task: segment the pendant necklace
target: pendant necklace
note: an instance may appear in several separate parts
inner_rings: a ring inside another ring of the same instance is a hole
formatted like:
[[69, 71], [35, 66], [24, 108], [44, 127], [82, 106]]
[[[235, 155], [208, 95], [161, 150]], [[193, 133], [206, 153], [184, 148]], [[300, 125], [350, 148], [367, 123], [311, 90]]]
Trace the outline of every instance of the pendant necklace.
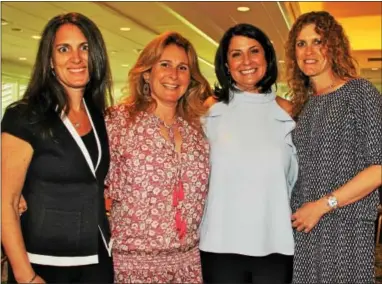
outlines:
[[182, 206], [181, 202], [184, 200], [185, 196], [182, 178], [182, 173], [181, 164], [182, 166], [181, 157], [181, 153], [177, 153], [175, 149], [175, 135], [174, 131], [173, 126], [177, 124], [176, 118], [175, 121], [169, 125], [166, 124], [165, 121], [158, 118], [165, 128], [167, 129], [170, 140], [174, 146], [176, 165], [176, 176], [175, 182], [173, 185], [172, 204], [175, 209], [175, 225], [178, 236], [180, 241], [183, 242], [185, 236], [187, 232], [187, 224], [181, 212], [182, 211], [180, 207]]

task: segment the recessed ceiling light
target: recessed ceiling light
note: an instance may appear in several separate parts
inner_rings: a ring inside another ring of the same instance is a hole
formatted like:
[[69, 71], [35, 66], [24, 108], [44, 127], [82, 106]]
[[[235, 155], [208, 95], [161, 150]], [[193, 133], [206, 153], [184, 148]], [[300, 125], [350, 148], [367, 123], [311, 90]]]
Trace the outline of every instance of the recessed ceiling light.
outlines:
[[285, 63], [285, 61], [284, 60], [280, 60], [277, 62], [281, 63]]
[[237, 11], [244, 12], [246, 12], [250, 10], [250, 8], [245, 6], [239, 6], [241, 7], [237, 7]]
[[129, 64], [121, 64], [121, 66], [127, 68], [125, 67], [129, 67]]
[[139, 53], [143, 50], [141, 49], [133, 49], [133, 51], [137, 54], [141, 54]]
[[109, 52], [112, 54], [116, 54], [117, 52], [118, 51], [113, 50]]
[[120, 30], [123, 31], [129, 31], [132, 30], [128, 27], [121, 27]]
[[37, 39], [41, 39], [41, 36], [39, 35], [32, 35], [31, 37], [34, 39], [39, 40]]
[[1, 20], [1, 25], [4, 26], [9, 24], [6, 20], [2, 19]]
[[20, 62], [21, 61], [24, 61], [28, 59], [25, 57], [19, 57]]
[[371, 70], [375, 71], [379, 70], [379, 68], [371, 68]]

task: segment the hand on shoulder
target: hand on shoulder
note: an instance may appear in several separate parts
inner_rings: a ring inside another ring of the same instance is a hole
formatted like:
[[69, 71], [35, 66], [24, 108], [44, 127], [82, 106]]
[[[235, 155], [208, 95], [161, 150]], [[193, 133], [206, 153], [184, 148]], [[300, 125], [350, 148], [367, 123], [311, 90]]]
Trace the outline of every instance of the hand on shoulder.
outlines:
[[204, 100], [203, 106], [209, 109], [211, 107], [216, 103], [218, 102], [216, 98], [213, 96], [208, 97], [205, 101]]
[[291, 116], [292, 116], [293, 104], [289, 101], [279, 96], [276, 96], [276, 101], [281, 108], [285, 111]]

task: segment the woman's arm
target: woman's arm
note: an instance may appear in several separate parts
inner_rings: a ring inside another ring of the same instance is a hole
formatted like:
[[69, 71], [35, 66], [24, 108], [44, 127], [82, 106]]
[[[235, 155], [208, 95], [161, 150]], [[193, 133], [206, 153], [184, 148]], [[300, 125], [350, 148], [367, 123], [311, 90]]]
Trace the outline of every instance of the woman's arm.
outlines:
[[[382, 130], [382, 97], [378, 90], [368, 81], [361, 79], [349, 95], [350, 106], [354, 114], [355, 122], [358, 127], [354, 139], [358, 139], [360, 145], [357, 151], [361, 151], [366, 168], [357, 174], [343, 185], [331, 193], [337, 198], [338, 206], [342, 207], [358, 201], [366, 196], [379, 187], [382, 183], [382, 150], [381, 146]], [[305, 204], [292, 215], [293, 225], [299, 231], [309, 232], [317, 223], [322, 216], [331, 210], [327, 204], [327, 197], [323, 197], [316, 201]]]
[[[2, 133], [1, 153], [2, 151], [1, 164], [2, 205], [1, 208], [2, 219], [1, 226], [3, 247], [12, 267], [16, 281], [20, 283], [29, 283], [35, 274], [27, 255], [20, 227], [19, 205], [20, 197], [28, 167], [31, 161], [33, 153], [33, 149], [30, 144], [21, 139], [7, 133]], [[39, 277], [35, 277], [32, 283], [43, 283], [44, 281]]]
[[[331, 193], [337, 198], [338, 203], [338, 207], [342, 207], [358, 201], [363, 198], [382, 185], [382, 165], [372, 165], [360, 172], [353, 178], [345, 184]], [[318, 222], [322, 216], [331, 210], [327, 203], [327, 197], [325, 196], [320, 199], [313, 202], [306, 203], [292, 215], [293, 227], [296, 227], [298, 231], [309, 232]]]
[[377, 188], [382, 185], [382, 165], [372, 165], [362, 171], [358, 174], [352, 179], [343, 186], [332, 193], [337, 198], [338, 202], [338, 207], [342, 207], [360, 200], [369, 194]]

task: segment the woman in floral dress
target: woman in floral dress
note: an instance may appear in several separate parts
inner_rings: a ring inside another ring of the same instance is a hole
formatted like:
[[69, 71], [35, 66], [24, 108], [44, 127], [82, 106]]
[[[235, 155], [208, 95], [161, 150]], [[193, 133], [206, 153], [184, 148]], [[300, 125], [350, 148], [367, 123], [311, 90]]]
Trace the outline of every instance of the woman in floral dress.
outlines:
[[111, 210], [112, 248], [116, 283], [201, 283], [200, 259], [198, 245], [199, 240], [198, 229], [204, 209], [209, 173], [209, 147], [201, 129], [200, 118], [205, 112], [203, 102], [211, 93], [209, 85], [200, 72], [195, 51], [190, 42], [177, 33], [167, 32], [157, 37], [145, 47], [129, 74], [129, 96], [119, 105], [111, 108], [106, 119], [111, 151], [111, 162], [106, 195], [113, 200]]

